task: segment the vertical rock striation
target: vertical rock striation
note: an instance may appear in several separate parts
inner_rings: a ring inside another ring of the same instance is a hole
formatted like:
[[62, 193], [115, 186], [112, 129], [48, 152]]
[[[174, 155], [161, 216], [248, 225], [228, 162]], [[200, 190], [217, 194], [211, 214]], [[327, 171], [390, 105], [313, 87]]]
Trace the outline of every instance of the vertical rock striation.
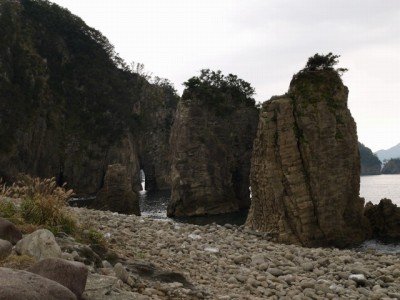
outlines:
[[171, 198], [167, 212], [169, 216], [188, 216], [225, 213], [235, 211], [249, 206], [249, 183], [250, 161], [252, 145], [256, 130], [258, 115], [257, 109], [253, 106], [249, 106], [243, 103], [228, 112], [224, 109], [218, 113], [218, 108], [210, 108], [200, 99], [194, 97], [190, 99], [182, 99], [178, 105], [175, 121], [172, 130], [170, 139], [172, 160], [171, 174], [172, 188]]
[[360, 242], [365, 238], [366, 221], [363, 215], [363, 200], [359, 196], [360, 165], [357, 144], [356, 125], [347, 107], [348, 90], [335, 70], [329, 69], [317, 71], [302, 71], [295, 75], [290, 85], [289, 93], [283, 96], [275, 97], [264, 103], [260, 113], [257, 136], [254, 145], [251, 170], [252, 203], [246, 225], [256, 230], [270, 231], [278, 242], [300, 244], [304, 246], [324, 246], [333, 245], [341, 247]]
[[86, 25], [84, 21], [57, 5], [46, 1], [17, 1], [5, 0], [0, 2], [0, 176], [9, 182], [15, 181], [18, 173], [26, 173], [34, 176], [46, 178], [56, 177], [59, 183], [67, 182], [77, 195], [95, 195], [101, 187], [108, 165], [117, 163], [125, 166], [133, 189], [137, 191], [140, 187], [139, 171], [142, 166], [148, 174], [149, 182], [153, 189], [169, 187], [169, 176], [170, 168], [168, 139], [178, 97], [168, 82], [162, 81], [158, 84], [151, 84], [143, 77], [129, 70], [107, 39], [98, 31]]
[[120, 164], [114, 164], [108, 166], [106, 174], [104, 178], [104, 184], [97, 196], [97, 198], [93, 205], [96, 209], [108, 210], [120, 213], [140, 215], [139, 201], [137, 193], [133, 191], [126, 167]]

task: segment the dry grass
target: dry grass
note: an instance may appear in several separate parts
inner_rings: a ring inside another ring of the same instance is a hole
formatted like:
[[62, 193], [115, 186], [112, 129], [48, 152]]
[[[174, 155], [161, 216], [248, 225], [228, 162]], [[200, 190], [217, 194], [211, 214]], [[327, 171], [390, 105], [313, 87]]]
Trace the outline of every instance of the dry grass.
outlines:
[[24, 255], [18, 256], [20, 255], [11, 255], [6, 258], [2, 260], [0, 260], [0, 267], [10, 268], [15, 269], [23, 270], [28, 268], [33, 265], [37, 262], [37, 260], [30, 256]]
[[[1, 182], [0, 187], [0, 215], [9, 219], [17, 224], [23, 225], [27, 224], [36, 225], [43, 225], [54, 232], [61, 231], [68, 233], [72, 233], [76, 228], [76, 221], [69, 215], [65, 209], [67, 200], [73, 195], [73, 191], [65, 189], [65, 185], [61, 186], [57, 186], [55, 178], [47, 179], [36, 178], [26, 175], [21, 175], [19, 180], [11, 186], [7, 186]], [[9, 199], [21, 199], [19, 205]], [[25, 226], [26, 231], [30, 231], [33, 227]]]

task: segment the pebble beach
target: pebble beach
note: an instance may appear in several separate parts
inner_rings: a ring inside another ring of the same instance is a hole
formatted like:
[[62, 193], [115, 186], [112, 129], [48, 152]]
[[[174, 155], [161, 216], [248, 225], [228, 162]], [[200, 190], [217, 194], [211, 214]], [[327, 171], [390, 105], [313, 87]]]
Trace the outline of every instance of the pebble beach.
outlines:
[[[191, 286], [170, 280], [166, 283], [148, 282], [139, 289], [134, 285], [122, 284], [114, 291], [115, 297], [109, 299], [119, 299], [118, 294], [132, 295], [132, 299], [148, 300], [153, 299], [217, 299], [221, 300], [242, 299], [400, 299], [400, 254], [379, 253], [371, 249], [361, 252], [353, 250], [341, 250], [334, 248], [304, 248], [299, 246], [278, 244], [270, 241], [268, 235], [248, 230], [245, 226], [211, 224], [202, 226], [175, 222], [168, 219], [156, 219], [74, 207], [69, 209], [79, 222], [95, 229], [104, 236], [110, 248], [125, 259], [151, 263], [163, 270], [182, 274]], [[115, 268], [105, 262], [102, 273], [115, 277]]]

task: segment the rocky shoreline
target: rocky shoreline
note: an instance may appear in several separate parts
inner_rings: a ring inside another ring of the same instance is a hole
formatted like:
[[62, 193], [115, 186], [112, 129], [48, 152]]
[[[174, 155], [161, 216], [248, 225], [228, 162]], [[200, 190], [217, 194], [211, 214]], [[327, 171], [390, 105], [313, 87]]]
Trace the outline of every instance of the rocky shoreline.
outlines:
[[[176, 223], [170, 220], [161, 220], [76, 207], [68, 209], [82, 223], [93, 227], [107, 238], [109, 246], [120, 258], [120, 263], [127, 272], [123, 277], [119, 271], [119, 265], [112, 267], [112, 263], [103, 261], [101, 268], [92, 266], [84, 295], [89, 299], [170, 299], [369, 299], [400, 299], [400, 255], [376, 253], [373, 249], [361, 252], [331, 248], [305, 248], [293, 245], [276, 244], [270, 241], [268, 235], [248, 230], [244, 226], [227, 225], [223, 226], [212, 224], [204, 226]], [[107, 285], [107, 292], [98, 288]], [[94, 298], [95, 293], [103, 293], [102, 298], [98, 295]]]

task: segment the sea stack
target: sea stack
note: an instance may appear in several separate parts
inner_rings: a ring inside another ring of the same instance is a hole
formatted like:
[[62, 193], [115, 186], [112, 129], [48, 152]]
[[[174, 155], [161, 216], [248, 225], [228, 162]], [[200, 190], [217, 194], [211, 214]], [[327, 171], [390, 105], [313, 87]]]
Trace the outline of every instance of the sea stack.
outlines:
[[360, 163], [357, 140], [356, 125], [347, 106], [348, 90], [343, 84], [338, 72], [332, 68], [320, 68], [313, 70], [304, 69], [294, 76], [290, 84], [289, 92], [282, 96], [275, 96], [263, 104], [260, 114], [257, 134], [252, 155], [251, 176], [252, 202], [246, 225], [255, 230], [271, 232], [277, 242], [298, 244], [305, 246], [332, 246], [343, 247], [362, 242], [368, 230], [368, 223], [363, 215], [364, 200], [359, 197], [360, 175]]
[[189, 216], [228, 213], [250, 206], [249, 189], [250, 158], [258, 120], [258, 112], [250, 95], [251, 91], [246, 94], [244, 87], [246, 83], [233, 75], [224, 76], [219, 72], [212, 72], [203, 69], [201, 76], [190, 79], [186, 84], [186, 88], [178, 105], [176, 116], [171, 132], [170, 142], [171, 146], [171, 183], [172, 189], [171, 198], [167, 212], [169, 216]]

